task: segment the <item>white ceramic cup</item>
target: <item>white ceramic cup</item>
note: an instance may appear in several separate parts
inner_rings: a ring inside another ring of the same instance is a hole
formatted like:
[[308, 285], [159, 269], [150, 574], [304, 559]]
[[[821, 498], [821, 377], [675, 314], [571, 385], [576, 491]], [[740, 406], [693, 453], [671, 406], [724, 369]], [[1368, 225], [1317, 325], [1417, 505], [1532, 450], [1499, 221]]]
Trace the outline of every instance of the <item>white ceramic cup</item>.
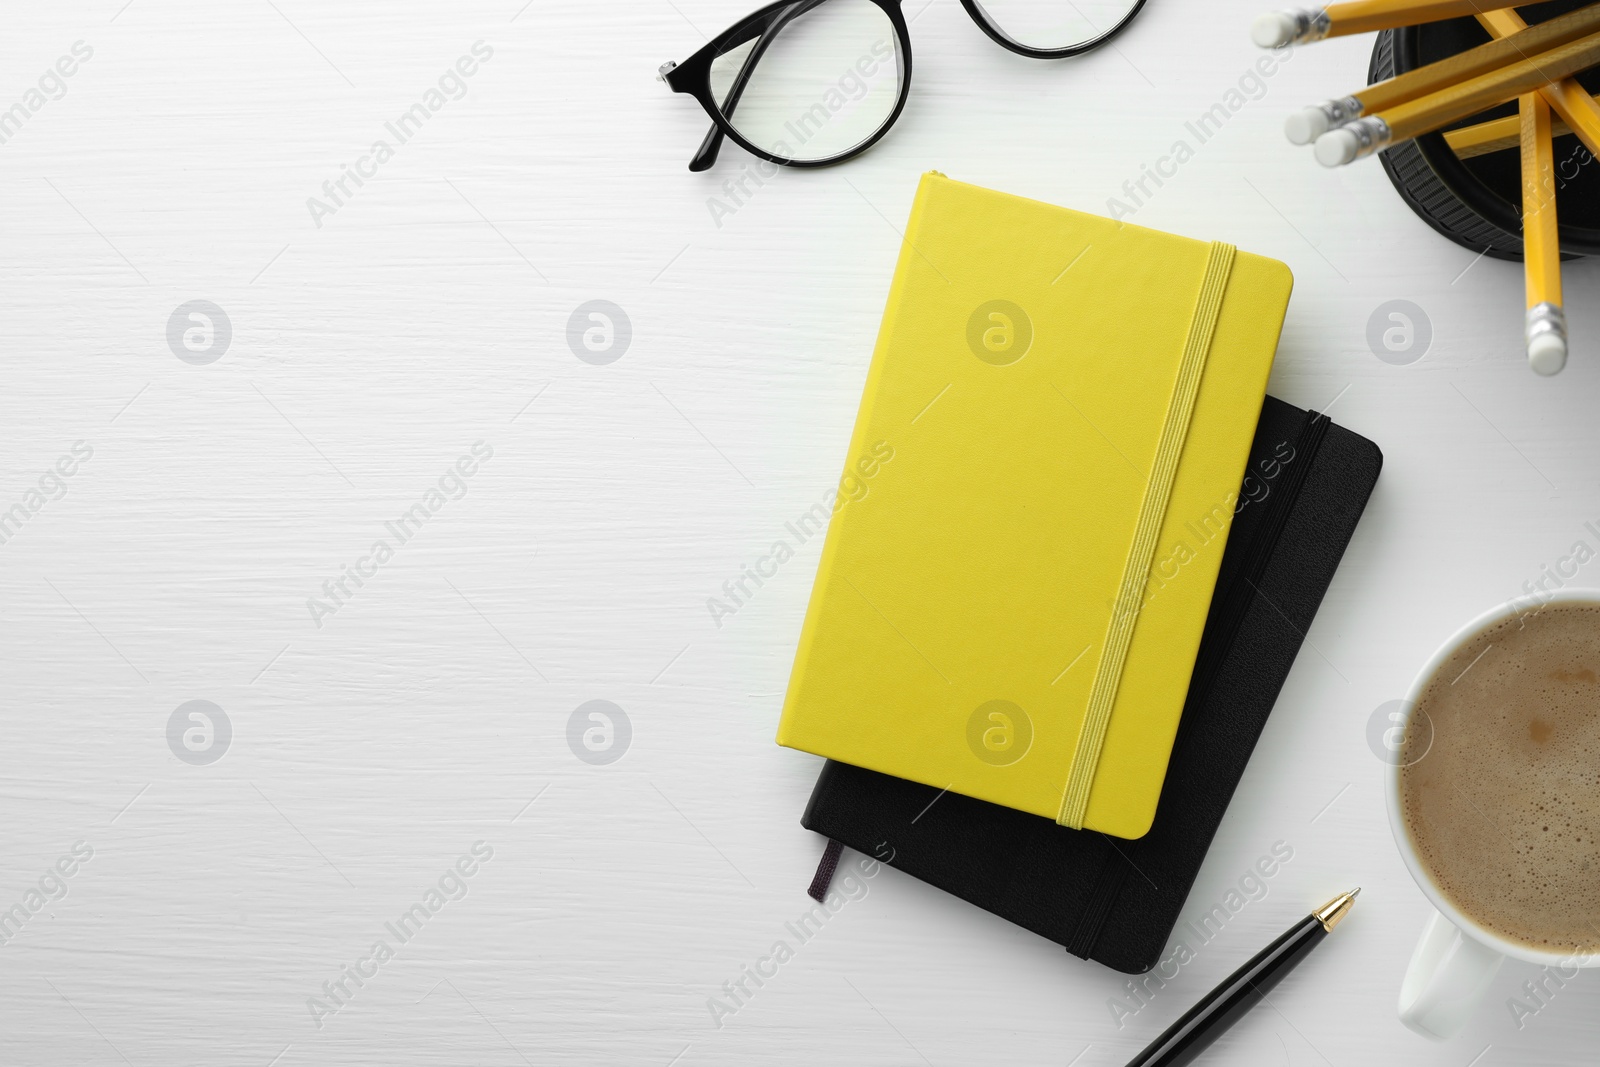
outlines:
[[[1470, 1017], [1506, 957], [1558, 968], [1565, 978], [1573, 977], [1574, 968], [1600, 966], [1600, 955], [1541, 951], [1496, 935], [1476, 923], [1442, 893], [1419, 858], [1400, 812], [1400, 779], [1406, 765], [1399, 760], [1390, 770], [1386, 790], [1391, 831], [1410, 873], [1435, 910], [1426, 925], [1403, 978], [1399, 1000], [1399, 1018], [1409, 1029], [1440, 1040], [1454, 1035]], [[1543, 606], [1564, 603], [1600, 604], [1600, 590], [1563, 589], [1540, 599], [1516, 599], [1484, 613], [1454, 634], [1430, 659], [1414, 680], [1404, 704], [1404, 728], [1410, 731], [1417, 700], [1440, 667], [1462, 646], [1502, 620], [1535, 613]]]

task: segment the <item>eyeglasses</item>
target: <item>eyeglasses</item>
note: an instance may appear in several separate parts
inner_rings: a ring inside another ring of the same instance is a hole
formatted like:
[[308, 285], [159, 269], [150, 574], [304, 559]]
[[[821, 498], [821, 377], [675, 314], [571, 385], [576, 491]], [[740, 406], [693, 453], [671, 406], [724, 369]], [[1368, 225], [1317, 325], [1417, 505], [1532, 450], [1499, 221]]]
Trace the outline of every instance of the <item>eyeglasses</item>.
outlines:
[[[758, 10], [720, 34], [682, 63], [663, 63], [659, 75], [674, 92], [691, 94], [715, 122], [688, 165], [692, 172], [711, 168], [726, 136], [760, 159], [784, 166], [819, 167], [847, 160], [875, 144], [898, 118], [908, 95], [912, 64], [908, 27], [899, 0], [780, 0]], [[1066, 58], [1093, 50], [1119, 34], [1143, 8], [1143, 0], [960, 0], [969, 15], [992, 40], [1017, 54], [1040, 59]]]

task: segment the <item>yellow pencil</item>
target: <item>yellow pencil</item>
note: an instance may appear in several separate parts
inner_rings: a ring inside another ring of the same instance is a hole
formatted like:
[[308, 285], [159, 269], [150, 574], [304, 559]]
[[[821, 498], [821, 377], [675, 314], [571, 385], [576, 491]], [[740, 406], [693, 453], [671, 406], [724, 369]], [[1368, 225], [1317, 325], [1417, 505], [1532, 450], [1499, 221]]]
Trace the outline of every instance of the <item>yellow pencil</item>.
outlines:
[[1567, 358], [1567, 330], [1563, 307], [1552, 141], [1551, 108], [1542, 95], [1536, 92], [1520, 97], [1520, 116], [1523, 210], [1522, 214], [1527, 308], [1525, 324], [1525, 337], [1529, 366], [1539, 374], [1549, 376], [1561, 371]]
[[[1466, 159], [1520, 147], [1521, 141], [1521, 115], [1510, 115], [1505, 117], [1447, 131], [1444, 135], [1447, 143], [1458, 158]], [[1574, 132], [1565, 121], [1555, 117], [1552, 122], [1552, 135], [1558, 137]]]
[[1594, 33], [1561, 46], [1514, 62], [1498, 69], [1375, 114], [1369, 115], [1322, 134], [1316, 141], [1316, 157], [1326, 166], [1339, 166], [1481, 112], [1600, 63], [1600, 33]]
[[1330, 37], [1384, 30], [1426, 22], [1473, 15], [1507, 6], [1496, 0], [1351, 0], [1322, 7], [1267, 13], [1257, 18], [1252, 26], [1252, 38], [1260, 47], [1271, 48], [1317, 41]]
[[[1600, 155], [1600, 105], [1574, 78], [1565, 78], [1542, 87], [1538, 90], [1555, 113], [1571, 131], [1576, 132], [1591, 153]], [[1527, 24], [1516, 11], [1508, 9], [1479, 15], [1478, 20], [1492, 35], [1509, 41], [1528, 29]], [[1600, 3], [1590, 9], [1600, 10]]]
[[1512, 9], [1477, 15], [1495, 40], [1359, 90], [1343, 98], [1332, 100], [1291, 115], [1286, 122], [1285, 133], [1293, 144], [1309, 144], [1326, 131], [1366, 114], [1377, 113], [1489, 72], [1528, 56], [1537, 54], [1600, 31], [1600, 2], [1530, 27]]

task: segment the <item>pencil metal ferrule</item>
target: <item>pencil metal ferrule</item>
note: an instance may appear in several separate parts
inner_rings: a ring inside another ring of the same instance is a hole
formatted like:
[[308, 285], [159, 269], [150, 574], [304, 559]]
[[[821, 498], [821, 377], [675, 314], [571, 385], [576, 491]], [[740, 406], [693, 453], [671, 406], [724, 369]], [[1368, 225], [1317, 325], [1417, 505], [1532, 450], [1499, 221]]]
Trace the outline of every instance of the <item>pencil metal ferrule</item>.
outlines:
[[1345, 128], [1354, 133], [1358, 143], [1356, 158], [1365, 158], [1388, 146], [1392, 140], [1392, 132], [1387, 122], [1376, 116], [1366, 116], [1346, 124]]
[[1327, 101], [1316, 107], [1326, 117], [1329, 129], [1345, 125], [1361, 116], [1364, 108], [1360, 100], [1355, 95]]
[[1296, 28], [1292, 43], [1297, 44], [1313, 43], [1327, 38], [1331, 30], [1331, 20], [1325, 7], [1315, 9], [1302, 9], [1285, 13], [1295, 20]]
[[1564, 341], [1567, 339], [1567, 324], [1563, 309], [1554, 303], [1542, 302], [1528, 309], [1526, 318], [1525, 339], [1530, 342], [1537, 336], [1548, 333], [1554, 334]]

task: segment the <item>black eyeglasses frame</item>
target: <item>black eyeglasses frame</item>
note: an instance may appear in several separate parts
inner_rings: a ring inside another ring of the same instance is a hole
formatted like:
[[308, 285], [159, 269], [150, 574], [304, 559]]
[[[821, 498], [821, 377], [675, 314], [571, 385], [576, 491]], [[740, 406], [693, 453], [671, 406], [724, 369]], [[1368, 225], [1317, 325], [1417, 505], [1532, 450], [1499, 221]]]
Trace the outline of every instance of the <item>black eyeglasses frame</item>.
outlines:
[[[682, 63], [663, 63], [658, 75], [674, 92], [692, 95], [714, 123], [689, 163], [690, 171], [704, 171], [714, 164], [725, 136], [756, 157], [780, 166], [811, 168], [831, 166], [857, 156], [877, 143], [897, 121], [909, 96], [913, 63], [909, 31], [899, 0], [862, 0], [881, 9], [893, 25], [899, 47], [898, 95], [891, 113], [870, 137], [831, 157], [807, 160], [780, 156], [751, 142], [733, 127], [714, 98], [711, 81], [713, 61], [752, 38], [758, 38], [730, 87], [726, 104], [734, 106], [766, 48], [785, 24], [830, 0], [776, 0], [745, 17], [714, 37]], [[1065, 59], [1095, 50], [1121, 33], [1142, 10], [1147, 0], [1135, 0], [1117, 23], [1090, 40], [1059, 48], [1036, 48], [1014, 40], [989, 16], [978, 0], [959, 0], [971, 18], [988, 37], [1011, 52], [1033, 59]]]

